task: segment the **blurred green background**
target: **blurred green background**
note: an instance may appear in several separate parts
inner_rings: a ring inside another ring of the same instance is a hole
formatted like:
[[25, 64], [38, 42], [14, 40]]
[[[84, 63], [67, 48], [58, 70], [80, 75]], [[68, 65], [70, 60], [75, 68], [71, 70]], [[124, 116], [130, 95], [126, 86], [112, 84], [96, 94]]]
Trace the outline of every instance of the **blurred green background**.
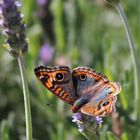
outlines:
[[[107, 76], [112, 81], [117, 81], [121, 83], [122, 89], [121, 93], [119, 95], [117, 105], [117, 113], [107, 118], [103, 118], [104, 122], [101, 131], [100, 140], [111, 140], [116, 139], [115, 136], [124, 140], [140, 140], [140, 121], [139, 117], [135, 115], [135, 112], [140, 112], [140, 107], [135, 108], [134, 93], [134, 87], [133, 66], [129, 49], [123, 25], [117, 12], [114, 8], [109, 5], [103, 0], [26, 0], [22, 0], [21, 10], [24, 16], [24, 19], [27, 25], [26, 34], [27, 32], [27, 39], [29, 43], [29, 49], [28, 54], [25, 55], [25, 62], [28, 79], [30, 94], [32, 115], [33, 131], [33, 136], [35, 140], [85, 140], [85, 137], [80, 134], [76, 125], [77, 124], [72, 123], [72, 113], [70, 110], [70, 106], [61, 101], [44, 88], [42, 84], [37, 79], [34, 74], [34, 68], [40, 64], [53, 66], [58, 65], [68, 65], [72, 68], [79, 66], [91, 67]], [[11, 57], [2, 46], [4, 39], [0, 34], [0, 117], [0, 140], [25, 140], [25, 128], [24, 105], [20, 74], [17, 60]], [[138, 70], [140, 74], [140, 9], [140, 0], [126, 0], [121, 2], [122, 5], [128, 18], [136, 48], [137, 58], [139, 68]], [[140, 92], [138, 96], [140, 99]]]

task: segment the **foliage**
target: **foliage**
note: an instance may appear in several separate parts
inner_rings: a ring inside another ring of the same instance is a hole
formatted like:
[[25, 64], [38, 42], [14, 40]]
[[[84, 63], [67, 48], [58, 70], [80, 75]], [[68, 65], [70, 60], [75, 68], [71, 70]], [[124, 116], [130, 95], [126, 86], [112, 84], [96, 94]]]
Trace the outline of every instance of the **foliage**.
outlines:
[[[123, 140], [127, 140], [132, 139], [136, 140], [140, 139], [140, 117], [135, 115], [136, 109], [140, 111], [140, 107], [135, 108], [134, 91], [134, 87], [133, 66], [130, 52], [123, 25], [119, 16], [115, 9], [103, 0], [46, 0], [44, 4], [41, 0], [36, 1], [32, 0], [21, 0], [22, 4], [21, 8], [26, 24], [27, 22], [26, 32], [26, 36], [28, 36], [29, 50], [25, 57], [25, 62], [30, 94], [32, 115], [33, 131], [33, 138], [37, 140], [84, 140], [86, 138], [79, 133], [76, 125], [72, 121], [72, 114], [70, 110], [70, 106], [64, 103], [55, 97], [41, 85], [35, 76], [33, 70], [36, 66], [41, 64], [54, 66], [57, 65], [68, 65], [72, 68], [79, 66], [84, 66], [93, 68], [100, 72], [105, 74], [111, 81], [117, 81], [121, 83], [122, 91], [119, 95], [117, 106], [117, 113], [108, 118], [104, 118], [101, 130], [100, 140], [113, 140], [119, 137]], [[12, 140], [25, 139], [25, 128], [24, 107], [20, 76], [17, 61], [10, 56], [1, 45], [4, 43], [4, 39], [2, 35], [0, 35], [0, 67], [0, 126], [1, 128], [0, 139], [5, 140]], [[135, 42], [138, 67], [140, 64], [140, 60], [138, 59], [140, 56], [140, 40], [139, 11], [139, 2], [136, 0], [127, 0], [121, 2], [128, 19], [132, 31], [132, 35]], [[43, 61], [40, 56], [40, 50], [44, 44], [49, 44], [53, 51], [51, 59], [47, 57], [48, 61]], [[140, 98], [140, 92], [137, 97]], [[138, 69], [138, 70], [140, 74], [140, 69]]]

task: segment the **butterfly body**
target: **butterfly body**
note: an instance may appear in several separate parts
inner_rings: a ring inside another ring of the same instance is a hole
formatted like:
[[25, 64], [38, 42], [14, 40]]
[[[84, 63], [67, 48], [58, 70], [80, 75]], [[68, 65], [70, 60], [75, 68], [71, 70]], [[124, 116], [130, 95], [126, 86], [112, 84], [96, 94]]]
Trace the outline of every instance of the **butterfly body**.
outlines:
[[92, 69], [84, 67], [79, 67], [72, 70], [72, 72], [71, 72], [69, 67], [65, 66], [53, 67], [46, 67], [40, 66], [36, 68], [35, 69], [35, 73], [38, 79], [42, 82], [44, 86], [48, 89], [55, 95], [65, 102], [72, 105], [72, 111], [75, 112], [81, 111], [82, 113], [93, 116], [107, 116], [111, 114], [111, 113], [115, 111], [115, 105], [117, 98], [117, 93], [118, 95], [121, 89], [120, 84], [116, 82], [109, 82], [109, 81], [106, 76]]

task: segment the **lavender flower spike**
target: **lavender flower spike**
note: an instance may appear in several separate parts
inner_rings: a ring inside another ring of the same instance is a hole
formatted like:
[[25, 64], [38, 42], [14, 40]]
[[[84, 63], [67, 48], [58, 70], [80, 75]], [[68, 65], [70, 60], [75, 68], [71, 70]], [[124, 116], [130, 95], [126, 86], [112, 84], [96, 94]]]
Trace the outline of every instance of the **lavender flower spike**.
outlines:
[[23, 55], [26, 51], [27, 52], [28, 45], [25, 38], [25, 25], [22, 21], [22, 17], [23, 17], [19, 11], [18, 10], [19, 7], [21, 6], [18, 1], [14, 0], [0, 0], [0, 25], [3, 33], [6, 37], [6, 42], [5, 46], [9, 52], [12, 56], [17, 58], [19, 65], [23, 90], [24, 102], [25, 112], [26, 130], [26, 139], [28, 140], [32, 140], [32, 125], [31, 114], [30, 101], [29, 92], [26, 75], [24, 63]]
[[98, 115], [96, 118], [96, 124], [97, 122], [100, 126], [103, 121], [102, 118], [101, 119]]
[[53, 59], [54, 49], [50, 44], [46, 43], [41, 47], [39, 55], [40, 60], [44, 63], [42, 64], [48, 65], [51, 61]]
[[91, 133], [95, 134], [96, 132], [97, 130], [98, 132], [98, 126], [101, 125], [102, 121], [103, 122], [102, 118], [101, 118], [98, 116], [91, 116], [85, 115], [80, 112], [76, 112], [78, 113], [74, 113], [72, 117], [73, 118], [72, 122], [75, 122], [78, 126], [79, 131], [85, 135], [87, 133]]
[[5, 45], [7, 49], [13, 56], [18, 57], [20, 53], [24, 53], [27, 52], [28, 45], [26, 40], [25, 37], [25, 25], [22, 21], [22, 16], [18, 9], [19, 5], [20, 6], [19, 2], [18, 2], [14, 0], [1, 0], [0, 3], [0, 15], [1, 19], [0, 21], [3, 34], [5, 35], [7, 39], [6, 40], [6, 45]]
[[74, 119], [71, 121], [77, 123], [79, 130], [79, 132], [83, 132], [84, 130], [84, 126], [82, 122], [82, 114], [79, 112], [75, 113], [74, 114], [72, 117]]
[[80, 120], [82, 120], [82, 116], [80, 112], [76, 112], [78, 113], [73, 113], [75, 114], [71, 117], [73, 118], [72, 122], [82, 121]]

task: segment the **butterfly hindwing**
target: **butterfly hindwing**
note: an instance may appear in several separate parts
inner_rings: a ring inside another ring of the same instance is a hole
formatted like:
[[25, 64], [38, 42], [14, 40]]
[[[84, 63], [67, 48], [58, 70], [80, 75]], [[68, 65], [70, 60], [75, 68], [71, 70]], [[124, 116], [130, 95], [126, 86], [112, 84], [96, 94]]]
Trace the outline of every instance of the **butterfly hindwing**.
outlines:
[[54, 94], [65, 102], [69, 104], [73, 104], [77, 97], [76, 96], [74, 88], [72, 83], [71, 72], [69, 68], [70, 67], [64, 66], [52, 67], [48, 67], [40, 66], [36, 68], [34, 69], [36, 70], [34, 70], [37, 77], [43, 84], [44, 86]]
[[97, 116], [104, 117], [108, 116], [112, 113], [116, 111], [115, 104], [117, 100], [117, 96], [113, 96], [115, 97], [112, 97], [100, 100], [99, 102], [93, 102], [91, 101], [86, 104], [82, 107], [81, 107], [80, 111], [85, 114], [93, 116]]

